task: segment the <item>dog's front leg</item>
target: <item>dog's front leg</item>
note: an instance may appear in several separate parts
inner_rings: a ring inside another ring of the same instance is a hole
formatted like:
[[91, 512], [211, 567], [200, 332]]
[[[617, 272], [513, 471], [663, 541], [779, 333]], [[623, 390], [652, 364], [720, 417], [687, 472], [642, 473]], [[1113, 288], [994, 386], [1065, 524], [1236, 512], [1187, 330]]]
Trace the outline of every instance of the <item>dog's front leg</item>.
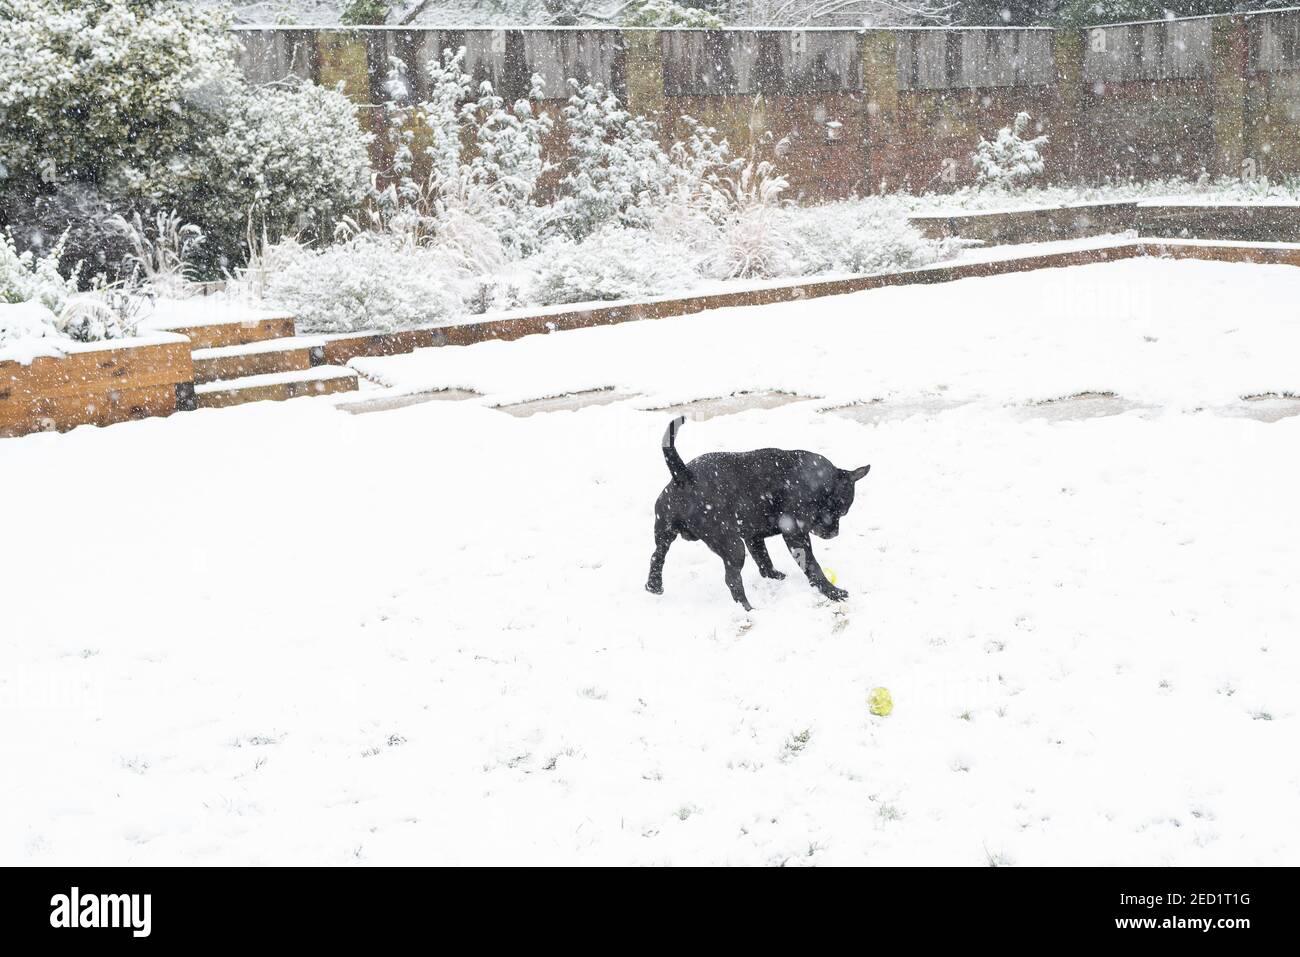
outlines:
[[805, 533], [796, 532], [782, 535], [792, 556], [808, 578], [810, 584], [821, 592], [827, 598], [836, 601], [843, 600], [848, 596], [848, 592], [833, 585], [826, 577], [812, 551], [810, 539]]

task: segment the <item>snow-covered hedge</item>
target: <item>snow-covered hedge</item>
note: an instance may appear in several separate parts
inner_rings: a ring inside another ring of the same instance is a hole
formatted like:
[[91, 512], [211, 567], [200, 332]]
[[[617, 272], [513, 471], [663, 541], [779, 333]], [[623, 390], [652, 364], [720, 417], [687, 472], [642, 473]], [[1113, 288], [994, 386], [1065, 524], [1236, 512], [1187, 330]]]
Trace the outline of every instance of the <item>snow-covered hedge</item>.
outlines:
[[174, 0], [6, 0], [0, 8], [0, 171], [10, 179], [35, 177], [46, 184], [71, 180], [93, 182], [140, 196], [162, 195], [188, 170], [192, 144], [208, 120], [218, 86], [230, 77], [234, 46], [222, 15]]
[[536, 277], [532, 290], [532, 302], [539, 305], [646, 298], [688, 288], [701, 279], [680, 247], [665, 243], [651, 231], [609, 226], [579, 242], [563, 236], [553, 239], [535, 259]]
[[339, 92], [299, 80], [273, 86], [251, 87], [241, 81], [227, 85], [220, 101], [221, 121], [198, 146], [195, 164], [200, 180], [181, 204], [189, 220], [203, 227], [210, 256], [221, 257], [225, 266], [238, 261], [249, 220], [275, 236], [300, 233], [328, 238], [338, 220], [352, 213], [371, 189], [371, 170], [366, 145], [370, 138], [360, 130], [355, 105]]
[[[24, 247], [47, 248], [71, 226], [70, 257], [92, 260], [103, 248], [102, 218], [172, 209], [205, 231], [206, 271], [212, 276], [237, 263], [248, 222], [265, 220], [272, 230], [302, 229], [327, 238], [334, 219], [353, 208], [367, 190], [370, 174], [366, 145], [353, 105], [339, 92], [310, 86], [249, 87], [238, 69], [224, 15], [180, 0], [5, 0], [0, 5], [0, 200]], [[90, 263], [113, 275], [116, 262]]]
[[447, 321], [466, 311], [458, 292], [460, 275], [453, 260], [437, 250], [423, 246], [397, 243], [382, 234], [363, 232], [348, 240], [317, 251], [301, 249], [266, 277], [265, 300], [289, 309], [296, 315], [299, 332], [338, 333], [367, 329], [389, 331]]
[[934, 241], [926, 239], [900, 209], [877, 201], [868, 200], [830, 204], [810, 209], [795, 207], [782, 209], [779, 219], [797, 251], [803, 274], [832, 273], [870, 274], [896, 271], [928, 265], [951, 257], [962, 247], [960, 241]]

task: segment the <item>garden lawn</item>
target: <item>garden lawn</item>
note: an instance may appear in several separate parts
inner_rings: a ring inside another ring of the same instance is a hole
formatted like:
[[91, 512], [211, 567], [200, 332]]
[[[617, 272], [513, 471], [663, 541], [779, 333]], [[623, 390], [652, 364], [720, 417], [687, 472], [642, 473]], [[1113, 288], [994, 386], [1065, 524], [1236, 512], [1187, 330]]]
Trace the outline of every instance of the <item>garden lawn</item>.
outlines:
[[[1300, 864], [1295, 460], [1300, 418], [1254, 419], [1242, 395], [1298, 390], [1300, 269], [1211, 263], [1132, 261], [745, 309], [355, 362], [398, 388], [470, 387], [484, 396], [349, 416], [335, 397], [263, 404], [0, 442], [6, 501], [0, 514], [0, 861], [11, 864], [560, 863], [699, 864]], [[654, 497], [668, 478], [658, 444], [669, 414], [642, 409], [742, 390], [786, 390], [817, 398], [687, 423], [677, 441], [684, 456], [773, 445], [819, 450], [844, 467], [873, 464], [838, 538], [813, 547], [851, 598], [833, 606], [805, 585], [779, 540], [770, 544], [781, 583], [744, 571], [752, 615], [730, 602], [719, 561], [697, 542], [672, 546], [661, 598], [645, 593]], [[608, 385], [638, 395], [607, 405], [515, 418], [490, 405]], [[871, 715], [866, 697], [878, 685], [892, 691], [893, 714]], [[1083, 391], [1118, 397], [1032, 406]], [[881, 399], [849, 417], [823, 408]]]

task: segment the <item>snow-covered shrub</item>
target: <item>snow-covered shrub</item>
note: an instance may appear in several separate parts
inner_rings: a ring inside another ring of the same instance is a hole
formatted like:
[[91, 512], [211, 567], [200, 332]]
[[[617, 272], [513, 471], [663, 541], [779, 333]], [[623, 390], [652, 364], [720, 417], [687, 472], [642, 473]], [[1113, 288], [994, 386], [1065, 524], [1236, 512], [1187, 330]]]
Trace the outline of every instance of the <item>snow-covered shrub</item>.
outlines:
[[0, 10], [0, 162], [12, 180], [51, 183], [70, 180], [95, 183], [112, 191], [147, 195], [170, 188], [190, 170], [192, 143], [208, 121], [214, 89], [234, 75], [233, 38], [227, 33], [225, 15], [175, 0], [6, 0]]
[[[463, 146], [462, 132], [471, 114], [463, 107], [470, 95], [471, 79], [462, 69], [466, 49], [462, 47], [455, 51], [444, 49], [441, 59], [430, 60], [427, 65], [429, 98], [419, 103], [416, 117], [430, 143], [425, 151], [432, 161], [432, 174], [437, 181], [448, 181], [461, 175]], [[396, 81], [390, 75], [390, 86]]]
[[134, 335], [143, 314], [143, 307], [147, 300], [135, 294], [135, 290], [102, 288], [93, 293], [80, 295], [68, 301], [55, 319], [61, 333], [76, 341], [89, 342], [124, 338]]
[[344, 0], [339, 16], [339, 23], [346, 25], [379, 25], [384, 24], [391, 10], [391, 4], [382, 0]]
[[532, 302], [542, 305], [643, 298], [686, 288], [698, 280], [698, 275], [679, 247], [664, 243], [652, 231], [609, 226], [581, 240], [558, 237], [550, 241], [543, 252], [536, 257], [537, 276], [532, 291]]
[[662, 207], [678, 207], [719, 222], [734, 206], [736, 198], [736, 177], [747, 164], [743, 158], [733, 156], [726, 140], [717, 139], [718, 130], [702, 124], [688, 115], [681, 118], [685, 133], [676, 138], [668, 153], [667, 185]]
[[369, 329], [389, 331], [451, 320], [465, 311], [457, 289], [462, 276], [446, 255], [426, 246], [400, 244], [384, 234], [363, 231], [344, 242], [315, 251], [299, 246], [279, 270], [266, 277], [265, 299], [294, 313], [300, 332], [337, 333]]
[[78, 294], [78, 265], [66, 276], [59, 271], [64, 239], [59, 239], [46, 255], [38, 257], [32, 251], [18, 252], [10, 235], [0, 235], [0, 345], [23, 339], [68, 339], [90, 341], [120, 338], [134, 334], [138, 320], [138, 297], [119, 294], [102, 287], [93, 294]]
[[952, 257], [964, 244], [958, 240], [929, 240], [911, 223], [905, 213], [895, 206], [871, 200], [831, 204], [818, 207], [787, 207], [778, 217], [798, 248], [804, 274], [829, 273], [871, 274], [919, 267]]
[[1048, 142], [1048, 136], [1042, 135], [1029, 139], [1022, 137], [1032, 119], [1028, 113], [1022, 111], [1015, 117], [1011, 126], [1001, 128], [992, 142], [981, 138], [970, 158], [977, 172], [977, 180], [982, 184], [1007, 187], [1016, 186], [1043, 172], [1044, 164], [1040, 151]]
[[502, 312], [520, 309], [528, 304], [523, 287], [513, 276], [490, 276], [478, 278], [469, 288], [464, 298], [468, 312], [477, 315], [489, 312]]
[[[428, 63], [430, 97], [417, 105], [406, 102], [409, 89], [401, 61], [394, 60], [385, 86], [392, 98], [387, 105], [394, 183], [378, 194], [368, 213], [371, 225], [452, 248], [470, 263], [527, 255], [537, 245], [542, 213], [535, 200], [538, 182], [549, 167], [541, 154], [543, 140], [553, 125], [547, 113], [535, 113], [529, 100], [523, 98], [508, 108], [487, 80], [479, 86], [477, 100], [470, 97], [471, 78], [461, 70], [466, 50], [462, 47]], [[417, 138], [428, 143], [430, 174], [422, 183], [412, 177], [415, 161], [411, 147]], [[542, 77], [533, 75], [531, 96], [541, 98]], [[472, 146], [472, 155], [466, 156], [466, 145]]]
[[125, 257], [134, 274], [151, 289], [154, 295], [166, 298], [184, 298], [189, 294], [187, 287], [193, 279], [193, 257], [195, 250], [203, 244], [205, 236], [197, 226], [183, 222], [175, 211], [158, 213], [145, 220], [137, 212], [129, 219], [118, 214], [108, 222], [129, 242], [132, 251]]
[[63, 239], [58, 240], [46, 255], [38, 256], [30, 250], [18, 253], [12, 236], [0, 233], [0, 302], [12, 304], [36, 301], [55, 314], [61, 311], [67, 301], [77, 293], [79, 265], [66, 276], [60, 272], [59, 263], [63, 253]]
[[[483, 82], [474, 111], [476, 133], [475, 154], [469, 165], [469, 180], [493, 200], [487, 211], [504, 247], [510, 252], [525, 255], [536, 247], [541, 215], [534, 201], [540, 178], [550, 167], [543, 157], [542, 140], [552, 129], [552, 119], [545, 113], [535, 114], [528, 99], [518, 100], [509, 111], [504, 108], [504, 101], [494, 93], [490, 83]], [[530, 96], [540, 101], [543, 90], [543, 77], [533, 74]]]
[[[216, 275], [240, 256], [245, 224], [254, 208], [274, 233], [306, 227], [327, 236], [335, 218], [354, 208], [370, 185], [366, 138], [356, 119], [355, 109], [342, 94], [302, 83], [251, 88], [239, 71], [225, 17], [182, 0], [4, 0], [0, 5], [0, 203], [20, 210], [40, 206], [42, 197], [64, 194], [103, 200], [110, 209], [93, 211], [59, 202], [47, 204], [42, 216], [19, 216], [20, 223], [38, 222], [45, 235], [18, 232], [19, 243], [47, 244], [71, 226], [74, 250], [90, 246], [83, 234], [101, 234], [100, 223], [83, 217], [175, 209], [206, 232], [205, 271]], [[120, 276], [109, 255], [93, 265]], [[59, 211], [68, 214], [60, 222], [47, 221]]]
[[572, 78], [569, 82], [572, 93], [563, 112], [568, 135], [564, 177], [561, 183], [562, 196], [553, 204], [549, 216], [552, 227], [579, 240], [610, 222], [642, 228], [650, 223], [652, 209], [666, 193], [671, 182], [670, 159], [659, 144], [652, 121], [624, 110], [614, 94], [599, 84], [582, 86]]
[[802, 270], [797, 238], [790, 231], [780, 212], [781, 195], [789, 184], [770, 163], [750, 161], [737, 175], [724, 179], [722, 192], [727, 202], [727, 213], [702, 252], [705, 256], [704, 272], [718, 279], [762, 278], [800, 274]]
[[198, 145], [195, 163], [202, 179], [179, 204], [186, 217], [201, 227], [208, 238], [203, 250], [206, 257], [225, 265], [239, 260], [250, 216], [274, 237], [293, 232], [328, 238], [339, 219], [353, 212], [370, 191], [371, 171], [367, 146], [372, 136], [361, 130], [355, 105], [340, 92], [295, 79], [271, 86], [249, 86], [241, 81], [225, 87], [220, 103], [222, 125]]
[[679, 27], [717, 30], [725, 27], [725, 21], [715, 13], [705, 10], [681, 5], [672, 0], [636, 0], [625, 9], [622, 20], [623, 25], [633, 27]]

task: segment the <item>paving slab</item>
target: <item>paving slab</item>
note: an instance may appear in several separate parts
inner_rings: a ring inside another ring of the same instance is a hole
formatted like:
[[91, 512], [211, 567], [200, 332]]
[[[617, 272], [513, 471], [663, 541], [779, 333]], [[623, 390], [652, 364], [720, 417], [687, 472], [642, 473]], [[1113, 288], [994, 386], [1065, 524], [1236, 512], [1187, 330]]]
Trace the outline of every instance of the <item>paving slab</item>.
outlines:
[[1252, 418], [1265, 423], [1277, 422], [1285, 418], [1300, 415], [1300, 397], [1273, 395], [1249, 396], [1239, 404], [1214, 410], [1219, 414], [1234, 417]]
[[966, 401], [939, 397], [895, 401], [879, 400], [852, 404], [824, 410], [825, 414], [834, 414], [863, 424], [874, 425], [894, 421], [899, 421], [919, 415], [933, 416], [968, 404]]
[[772, 409], [798, 402], [808, 401], [814, 397], [776, 391], [735, 393], [731, 395], [693, 400], [689, 402], [643, 410], [671, 416], [683, 415], [692, 421], [706, 421], [712, 418], [757, 409]]
[[1087, 392], [1056, 399], [1048, 400], [1014, 408], [1014, 414], [1023, 420], [1044, 419], [1051, 421], [1072, 421], [1113, 416], [1136, 410], [1153, 411], [1154, 407], [1133, 401], [1109, 392]]
[[494, 406], [497, 410], [519, 417], [528, 417], [536, 414], [563, 411], [575, 411], [585, 408], [610, 404], [635, 397], [640, 393], [625, 392], [610, 388], [588, 390], [504, 405]]
[[339, 403], [339, 408], [353, 414], [362, 414], [394, 410], [434, 401], [462, 401], [481, 397], [479, 393], [473, 391], [453, 388], [393, 396], [383, 395], [358, 400]]

